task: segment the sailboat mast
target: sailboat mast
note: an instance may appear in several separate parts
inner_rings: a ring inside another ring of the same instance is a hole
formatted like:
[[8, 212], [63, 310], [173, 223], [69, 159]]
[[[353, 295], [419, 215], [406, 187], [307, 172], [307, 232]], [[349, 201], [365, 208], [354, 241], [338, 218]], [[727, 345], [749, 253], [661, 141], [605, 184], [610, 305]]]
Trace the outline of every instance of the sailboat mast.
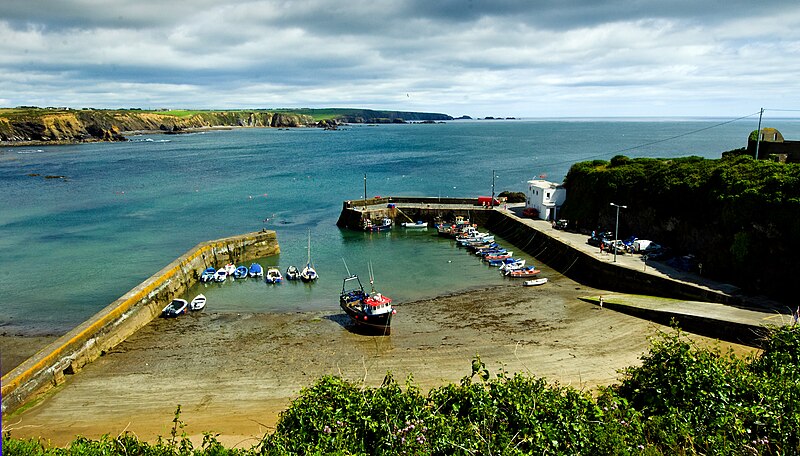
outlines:
[[310, 266], [310, 229], [308, 232], [308, 243], [307, 252], [308, 256], [307, 261], [307, 265]]

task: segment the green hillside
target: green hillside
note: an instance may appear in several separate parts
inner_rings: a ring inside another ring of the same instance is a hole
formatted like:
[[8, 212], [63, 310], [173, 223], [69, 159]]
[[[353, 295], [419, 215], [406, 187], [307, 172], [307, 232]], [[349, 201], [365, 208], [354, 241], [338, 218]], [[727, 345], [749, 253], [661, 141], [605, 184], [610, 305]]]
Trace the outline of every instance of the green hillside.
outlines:
[[616, 212], [609, 206], [611, 202], [628, 206], [620, 212], [619, 224], [620, 239], [632, 235], [671, 247], [674, 254], [679, 256], [692, 255], [690, 265], [696, 268], [702, 263], [702, 274], [724, 282], [730, 282], [755, 293], [762, 293], [790, 302], [794, 302], [793, 271], [800, 269], [800, 216], [800, 165], [755, 160], [747, 156], [731, 154], [724, 159], [705, 159], [698, 157], [671, 159], [630, 158], [618, 156], [607, 162], [600, 160], [574, 164], [566, 177], [567, 199], [559, 216], [572, 220], [585, 230], [605, 230], [614, 228]]

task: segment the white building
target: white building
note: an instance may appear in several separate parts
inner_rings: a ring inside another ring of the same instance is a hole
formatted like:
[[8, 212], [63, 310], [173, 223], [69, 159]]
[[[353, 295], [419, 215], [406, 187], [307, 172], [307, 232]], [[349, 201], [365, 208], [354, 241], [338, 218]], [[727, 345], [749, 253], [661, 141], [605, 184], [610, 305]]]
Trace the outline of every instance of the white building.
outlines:
[[544, 180], [532, 180], [528, 182], [529, 189], [527, 197], [527, 206], [538, 211], [539, 218], [543, 220], [556, 220], [558, 212], [566, 199], [566, 190], [562, 185]]

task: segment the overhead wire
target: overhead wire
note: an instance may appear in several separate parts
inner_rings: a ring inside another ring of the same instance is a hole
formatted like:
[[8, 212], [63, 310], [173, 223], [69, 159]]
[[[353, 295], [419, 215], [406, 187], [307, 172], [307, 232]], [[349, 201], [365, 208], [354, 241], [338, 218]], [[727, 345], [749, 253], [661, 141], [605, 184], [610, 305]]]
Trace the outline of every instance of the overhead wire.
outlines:
[[[610, 152], [605, 152], [583, 157], [582, 160], [586, 160], [603, 157], [610, 155], [614, 156], [621, 153], [646, 147], [653, 145], [670, 141], [680, 138], [715, 128], [738, 121], [758, 115], [762, 112], [758, 111], [750, 114], [708, 126], [679, 134], [670, 137], [639, 144], [637, 145], [620, 149]], [[575, 159], [561, 161], [543, 164], [536, 166], [543, 167], [555, 166], [569, 163], [574, 163]]]

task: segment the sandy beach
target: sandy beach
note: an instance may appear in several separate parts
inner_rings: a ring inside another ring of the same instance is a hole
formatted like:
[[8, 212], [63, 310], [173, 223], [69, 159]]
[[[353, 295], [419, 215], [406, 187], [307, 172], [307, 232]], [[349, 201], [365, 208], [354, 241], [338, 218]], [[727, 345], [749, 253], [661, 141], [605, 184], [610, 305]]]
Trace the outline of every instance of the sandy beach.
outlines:
[[[3, 427], [15, 437], [41, 437], [56, 445], [64, 445], [80, 434], [91, 438], [128, 431], [152, 442], [159, 435], [168, 436], [176, 406], [180, 404], [186, 432], [199, 442], [204, 431], [216, 432], [227, 446], [250, 447], [274, 427], [280, 413], [301, 390], [323, 375], [337, 375], [370, 386], [378, 386], [388, 371], [401, 383], [410, 375], [423, 390], [458, 381], [470, 372], [471, 360], [478, 354], [491, 371], [523, 372], [586, 391], [619, 381], [619, 370], [637, 363], [649, 346], [648, 337], [668, 328], [580, 301], [577, 297], [602, 293], [558, 275], [545, 287], [523, 288], [520, 282], [398, 305], [391, 336], [374, 337], [354, 333], [346, 316], [338, 310], [279, 314], [249, 314], [215, 313], [211, 302], [205, 312], [169, 320], [157, 319], [36, 403], [36, 405], [4, 419]], [[692, 336], [701, 345], [717, 343], [704, 337]], [[743, 354], [752, 348], [724, 344]]]

